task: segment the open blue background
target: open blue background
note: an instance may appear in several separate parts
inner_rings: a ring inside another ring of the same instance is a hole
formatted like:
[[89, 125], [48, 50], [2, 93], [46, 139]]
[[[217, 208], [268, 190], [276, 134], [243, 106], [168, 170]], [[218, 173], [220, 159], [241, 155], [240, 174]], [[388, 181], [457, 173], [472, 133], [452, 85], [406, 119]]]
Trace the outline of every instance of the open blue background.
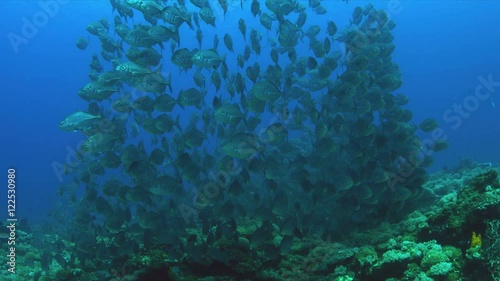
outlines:
[[[90, 50], [82, 51], [75, 47], [76, 39], [81, 35], [87, 36], [85, 25], [104, 16], [112, 23], [111, 7], [107, 1], [78, 1], [59, 5], [60, 10], [46, 23], [28, 43], [19, 46], [19, 54], [14, 52], [7, 35], [12, 32], [20, 35], [23, 24], [22, 18], [32, 19], [33, 15], [41, 10], [38, 1], [2, 1], [0, 5], [3, 9], [0, 46], [1, 62], [0, 68], [2, 109], [0, 113], [1, 126], [0, 139], [1, 175], [7, 176], [7, 168], [14, 167], [17, 171], [17, 199], [18, 215], [34, 220], [40, 220], [57, 199], [56, 191], [60, 183], [51, 166], [53, 162], [65, 163], [68, 147], [74, 149], [83, 136], [77, 133], [62, 132], [58, 128], [59, 122], [73, 111], [86, 109], [86, 103], [78, 98], [77, 91], [89, 81], [88, 74], [91, 54], [99, 51], [100, 45], [95, 37], [91, 41]], [[500, 100], [498, 96], [500, 89], [493, 93], [491, 99], [481, 102], [478, 109], [469, 116], [457, 130], [453, 130], [443, 119], [443, 113], [455, 103], [461, 103], [478, 85], [477, 77], [492, 75], [494, 81], [500, 81], [500, 34], [498, 30], [498, 14], [500, 3], [495, 1], [434, 1], [430, 2], [406, 1], [400, 4], [401, 13], [391, 16], [398, 26], [394, 31], [396, 49], [392, 59], [400, 65], [403, 75], [403, 87], [397, 91], [409, 95], [410, 103], [407, 107], [415, 113], [412, 122], [417, 123], [428, 117], [437, 119], [447, 134], [450, 148], [438, 154], [432, 171], [456, 165], [460, 157], [472, 157], [475, 161], [499, 163], [500, 156]], [[355, 5], [363, 6], [369, 2], [361, 1], [338, 2], [322, 1], [340, 29], [344, 27]], [[239, 3], [226, 17], [226, 24], [217, 19], [218, 28], [224, 28], [224, 23], [234, 29], [240, 12]], [[374, 6], [381, 8], [386, 6], [387, 2], [377, 1]], [[311, 15], [306, 25], [317, 23]], [[192, 39], [182, 35], [182, 40], [195, 41], [194, 34]], [[212, 42], [212, 37], [207, 35], [205, 40]], [[250, 0], [244, 6], [249, 9]], [[319, 26], [327, 26], [322, 21]], [[7, 188], [4, 180], [5, 196]], [[137, 11], [135, 16], [142, 18]]]

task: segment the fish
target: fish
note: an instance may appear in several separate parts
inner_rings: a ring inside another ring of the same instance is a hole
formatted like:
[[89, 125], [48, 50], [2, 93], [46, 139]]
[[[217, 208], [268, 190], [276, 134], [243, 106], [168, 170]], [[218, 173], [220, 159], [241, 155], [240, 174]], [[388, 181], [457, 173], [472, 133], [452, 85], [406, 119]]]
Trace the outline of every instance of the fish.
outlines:
[[178, 66], [181, 70], [186, 70], [186, 71], [192, 67], [193, 63], [192, 61], [193, 53], [186, 48], [176, 50], [172, 55], [171, 58], [172, 63], [173, 63]]
[[241, 111], [237, 104], [226, 104], [219, 107], [215, 110], [214, 115], [215, 120], [224, 124], [230, 124], [236, 126], [239, 122], [244, 121], [245, 116]]
[[202, 132], [195, 127], [189, 127], [191, 128], [187, 128], [182, 137], [183, 144], [184, 144], [188, 147], [201, 147], [203, 143], [206, 139], [207, 138], [206, 134]]
[[186, 90], [182, 90], [179, 92], [178, 103], [178, 104], [182, 106], [182, 107], [187, 106], [194, 106], [199, 109], [201, 109], [203, 104], [204, 104], [204, 93], [200, 92], [200, 91], [194, 88], [190, 88]]
[[215, 87], [216, 88], [216, 92], [217, 94], [221, 87], [221, 83], [222, 81], [221, 76], [218, 71], [213, 70], [211, 77], [211, 81]]
[[125, 54], [125, 55], [129, 60], [138, 64], [146, 67], [151, 66], [158, 66], [162, 57], [160, 53], [154, 49], [150, 48], [142, 48], [140, 49], [136, 47], [131, 47]]
[[200, 11], [199, 13], [200, 17], [205, 23], [213, 26], [214, 27], [216, 26], [215, 21], [216, 17], [215, 17], [214, 13], [210, 7], [203, 7]]
[[329, 36], [334, 36], [336, 34], [337, 30], [337, 26], [336, 26], [335, 22], [334, 22], [330, 20], [327, 23], [327, 32]]
[[151, 97], [147, 96], [142, 96], [133, 101], [132, 108], [136, 110], [145, 111], [150, 113], [153, 111], [154, 107], [154, 101]]
[[209, 49], [210, 50], [202, 50], [197, 52], [192, 56], [191, 60], [193, 64], [201, 68], [205, 68], [212, 69], [218, 68], [225, 58], [225, 57], [221, 58], [218, 53], [213, 50]]
[[242, 35], [244, 40], [246, 41], [246, 24], [243, 18], [240, 18], [238, 21], [238, 27], [240, 31], [240, 32]]
[[[424, 168], [432, 164], [432, 156], [421, 156], [420, 166], [391, 191], [387, 186], [391, 173], [396, 173], [406, 159], [422, 150], [417, 134], [435, 130], [439, 124], [434, 120], [426, 120], [413, 126], [413, 112], [405, 108], [410, 98], [392, 91], [402, 86], [402, 73], [392, 57], [396, 46], [392, 30], [397, 26], [385, 11], [368, 4], [348, 15], [352, 25], [339, 27], [335, 13], [336, 6], [320, 0], [213, 1], [203, 0], [110, 0], [114, 24], [105, 17], [89, 23], [76, 48], [90, 50], [87, 75], [90, 80], [76, 94], [85, 101], [83, 109], [68, 116], [58, 125], [62, 131], [82, 131], [84, 140], [76, 155], [79, 165], [62, 165], [60, 173], [73, 179], [74, 185], [59, 192], [69, 203], [58, 219], [65, 222], [64, 213], [74, 214], [75, 225], [68, 224], [75, 234], [76, 249], [87, 256], [103, 260], [133, 252], [140, 248], [160, 250], [173, 261], [183, 261], [201, 267], [219, 266], [235, 268], [239, 279], [256, 274], [240, 267], [231, 256], [236, 249], [250, 257], [259, 257], [263, 265], [277, 265], [288, 252], [296, 253], [302, 238], [326, 238], [339, 232], [377, 225], [412, 210], [427, 178]], [[439, 142], [424, 146], [434, 151], [444, 150], [449, 143]], [[310, 249], [310, 255], [318, 254], [326, 244]], [[48, 253], [42, 260], [46, 270], [51, 259]], [[112, 271], [121, 270], [111, 263]], [[225, 46], [218, 49], [220, 38]], [[94, 39], [98, 46], [88, 45]], [[200, 231], [191, 231], [198, 225]]]
[[155, 25], [150, 28], [147, 32], [152, 39], [153, 39], [157, 42], [166, 42], [170, 40], [171, 39], [175, 41], [176, 43], [180, 44], [180, 36], [178, 28], [171, 26]]
[[126, 79], [130, 79], [135, 77], [142, 76], [153, 73], [150, 69], [134, 62], [124, 62], [116, 67], [115, 69], [118, 74], [123, 78]]
[[196, 32], [196, 38], [199, 44], [199, 47], [201, 50], [203, 35], [202, 31], [199, 27]]
[[258, 152], [258, 149], [251, 144], [244, 140], [231, 140], [233, 141], [229, 141], [222, 145], [222, 149], [225, 154], [231, 157], [233, 157], [239, 159], [248, 159], [253, 155]]
[[80, 148], [83, 152], [92, 153], [98, 153], [102, 152], [111, 151], [116, 142], [122, 138], [118, 135], [112, 134], [99, 132], [89, 137], [88, 139], [84, 141]]
[[250, 93], [260, 100], [265, 101], [272, 103], [274, 103], [277, 99], [281, 97], [282, 95], [281, 91], [272, 83], [267, 80], [259, 80], [253, 87], [250, 91]]
[[92, 115], [90, 114], [85, 112], [79, 111], [73, 113], [67, 117], [59, 124], [59, 128], [63, 131], [71, 131], [84, 130], [94, 125], [96, 120], [97, 121], [101, 119], [101, 117], [99, 116]]
[[112, 105], [112, 109], [117, 112], [122, 113], [130, 113], [133, 108], [133, 105], [131, 101], [130, 100], [130, 95], [129, 93], [113, 101]]
[[169, 115], [165, 114], [160, 114], [162, 115], [158, 115], [155, 119], [155, 126], [157, 130], [161, 133], [171, 132], [174, 126], [180, 131], [182, 131], [182, 130], [179, 124], [179, 120], [180, 116], [178, 116], [174, 121]]
[[99, 21], [96, 21], [91, 23], [86, 26], [86, 30], [93, 35], [98, 36], [99, 34], [103, 34], [107, 33], [107, 30], [103, 24]]
[[150, 35], [146, 29], [140, 27], [136, 27], [136, 28], [127, 33], [127, 34], [124, 39], [125, 42], [134, 47], [141, 47], [150, 48], [158, 43], [161, 47], [162, 42], [156, 38]]
[[189, 29], [193, 29], [193, 27], [191, 21], [191, 17], [189, 13], [185, 13], [181, 12], [180, 8], [176, 6], [166, 6], [161, 12], [161, 18], [166, 22], [173, 25], [178, 28], [184, 23], [185, 23], [191, 28]]
[[137, 89], [144, 92], [151, 92], [155, 94], [160, 95], [165, 93], [167, 86], [169, 89], [172, 93], [171, 80], [171, 74], [170, 72], [166, 78], [160, 73], [157, 71], [162, 67], [159, 67], [156, 71], [145, 75], [133, 78], [133, 86]]
[[439, 124], [438, 123], [435, 119], [427, 118], [426, 118], [418, 126], [422, 131], [427, 132], [433, 131], [434, 129], [438, 128]]
[[226, 47], [230, 52], [234, 52], [233, 47], [233, 41], [230, 35], [226, 33], [224, 36], [224, 43]]
[[[214, 36], [213, 44], [213, 48], [211, 48], [217, 52], [218, 47], [219, 43], [219, 37], [216, 33]], [[200, 48], [201, 50], [201, 45]]]
[[280, 16], [284, 16], [288, 15], [293, 11], [297, 9], [298, 9], [298, 4], [296, 1], [288, 0], [266, 0], [265, 4], [267, 8], [276, 14]]
[[171, 112], [174, 108], [177, 103], [177, 102], [174, 98], [169, 95], [165, 93], [165, 94], [160, 95], [155, 98], [153, 106], [154, 106], [154, 109], [160, 112]]
[[265, 131], [265, 135], [267, 136], [267, 140], [269, 144], [277, 145], [283, 143], [288, 137], [288, 132], [285, 126], [281, 123], [275, 123], [268, 126]]
[[152, 193], [152, 194], [161, 196], [179, 194], [182, 192], [183, 188], [182, 184], [182, 180], [172, 177], [168, 175], [164, 175], [157, 178], [150, 184], [145, 186], [145, 189]]
[[115, 32], [123, 41], [127, 35], [131, 30], [128, 26], [122, 23], [120, 24], [115, 25]]
[[374, 81], [377, 85], [383, 89], [394, 90], [398, 89], [402, 84], [402, 80], [393, 74], [389, 73], [388, 73], [374, 80]]
[[270, 15], [266, 13], [262, 13], [260, 17], [260, 21], [263, 27], [264, 26], [268, 31], [272, 30], [272, 23], [273, 21]]
[[88, 42], [88, 41], [85, 37], [81, 36], [80, 36], [77, 41], [76, 44], [77, 48], [81, 50], [85, 50], [87, 47], [89, 43]]
[[205, 88], [206, 80], [202, 73], [200, 69], [199, 70], [198, 68], [193, 77], [193, 79], [196, 85], [201, 88]]
[[108, 98], [114, 93], [116, 93], [119, 89], [115, 88], [115, 87], [103, 85], [97, 82], [92, 82], [87, 84], [82, 88], [82, 89], [78, 91], [78, 95], [83, 99], [87, 101], [94, 100], [101, 101]]
[[218, 2], [221, 7], [223, 11], [224, 16], [224, 18], [226, 14], [228, 9], [228, 5], [227, 0], [218, 0]]
[[261, 13], [260, 7], [260, 4], [258, 0], [252, 0], [251, 7], [251, 12], [254, 17], [257, 17], [255, 16]]
[[120, 181], [116, 179], [112, 179], [105, 182], [104, 183], [102, 186], [102, 193], [108, 196], [116, 196], [122, 185]]
[[300, 12], [298, 17], [297, 20], [296, 25], [297, 27], [302, 28], [307, 20], [307, 14], [304, 12]]
[[129, 5], [131, 7], [143, 13], [144, 16], [153, 16], [157, 17], [161, 16], [161, 13], [163, 9], [160, 5], [158, 5], [156, 1], [133, 0], [132, 0], [125, 0], [125, 3]]
[[304, 36], [306, 36], [310, 38], [311, 39], [313, 39], [320, 33], [321, 29], [318, 25], [313, 25], [309, 27], [304, 34]]
[[120, 156], [119, 156], [115, 153], [111, 151], [106, 151], [103, 156], [100, 160], [100, 163], [103, 167], [108, 168], [117, 168], [121, 165], [121, 161]]

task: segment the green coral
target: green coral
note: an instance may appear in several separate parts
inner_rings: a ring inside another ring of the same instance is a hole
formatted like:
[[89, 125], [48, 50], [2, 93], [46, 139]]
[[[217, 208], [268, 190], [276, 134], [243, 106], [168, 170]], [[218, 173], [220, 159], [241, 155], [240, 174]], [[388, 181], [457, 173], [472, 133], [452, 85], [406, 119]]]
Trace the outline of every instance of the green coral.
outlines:
[[421, 266], [424, 270], [428, 270], [433, 266], [443, 262], [449, 262], [449, 257], [441, 250], [443, 249], [433, 249], [424, 254], [424, 256], [420, 264]]
[[[409, 241], [403, 241], [394, 245], [395, 239], [385, 244], [386, 251], [382, 255], [382, 259], [371, 268], [374, 273], [383, 276], [384, 272], [392, 271], [397, 277], [399, 273], [406, 280], [434, 280], [432, 276], [439, 279], [446, 277], [447, 279], [449, 275], [458, 271], [461, 267], [462, 262], [460, 250], [454, 247], [448, 246], [443, 247], [434, 240], [426, 242], [420, 243]], [[448, 281], [457, 280], [453, 274]], [[379, 275], [369, 277], [378, 278]]]
[[348, 276], [341, 276], [337, 277], [334, 279], [332, 280], [335, 281], [352, 281], [355, 279], [351, 276], [347, 275]]
[[416, 263], [409, 263], [404, 273], [404, 277], [408, 280], [413, 280], [417, 278], [422, 272], [419, 265]]
[[449, 257], [450, 261], [457, 261], [461, 259], [462, 257], [462, 251], [459, 249], [455, 247], [447, 245], [448, 246], [443, 246], [443, 252]]
[[485, 263], [487, 263], [488, 267], [491, 271], [496, 273], [495, 277], [498, 277], [500, 280], [500, 273], [500, 220], [489, 220], [485, 223], [487, 224], [486, 235], [488, 239], [488, 245], [484, 251], [483, 258]]
[[253, 258], [252, 251], [248, 242], [243, 239], [238, 239], [237, 241], [231, 240], [233, 239], [222, 238], [215, 243], [215, 245], [220, 251], [224, 252], [228, 259], [228, 263], [226, 265], [233, 269], [236, 273], [243, 274], [251, 272], [255, 272], [261, 270], [263, 266], [263, 259], [260, 258], [258, 259]]
[[70, 280], [71, 280], [72, 275], [70, 270], [63, 269], [59, 269], [56, 273], [55, 275], [55, 279], [59, 281]]
[[422, 272], [418, 274], [414, 280], [417, 281], [436, 281], [433, 278], [429, 277], [423, 272]]
[[374, 264], [378, 260], [378, 256], [376, 251], [374, 247], [370, 246], [364, 246], [359, 249], [358, 253], [356, 253], [356, 259], [358, 262], [362, 267], [366, 265], [370, 266]]
[[453, 200], [448, 200], [443, 209], [431, 214], [429, 224], [440, 228], [431, 229], [435, 235], [440, 235], [444, 238], [454, 235], [471, 235], [463, 232], [473, 225], [481, 224], [484, 217], [478, 214], [480, 211], [494, 208], [500, 201], [500, 195], [499, 186], [497, 178], [497, 171], [491, 170], [478, 175], [471, 180], [467, 186], [457, 192], [456, 200], [453, 195]]
[[431, 268], [427, 271], [427, 275], [432, 276], [447, 276], [449, 272], [453, 269], [453, 267], [452, 263], [448, 262], [441, 262], [439, 263], [434, 265], [430, 267]]
[[404, 228], [400, 231], [413, 234], [415, 233], [422, 228], [427, 227], [428, 225], [428, 218], [423, 214], [419, 211], [416, 211], [412, 213], [401, 223], [402, 228]]
[[399, 250], [389, 250], [382, 255], [382, 264], [387, 263], [400, 262], [405, 260], [409, 260], [411, 257], [410, 253]]

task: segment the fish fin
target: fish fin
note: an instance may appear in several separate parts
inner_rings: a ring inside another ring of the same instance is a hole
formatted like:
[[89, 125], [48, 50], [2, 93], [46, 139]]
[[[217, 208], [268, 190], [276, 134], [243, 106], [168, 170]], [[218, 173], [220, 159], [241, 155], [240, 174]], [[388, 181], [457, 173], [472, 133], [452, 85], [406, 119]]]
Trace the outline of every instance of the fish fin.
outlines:
[[[124, 52], [123, 45], [123, 40], [119, 40], [121, 41], [119, 42], [117, 48], [118, 46], [118, 51], [119, 49], [122, 53]], [[119, 57], [121, 57], [121, 54], [118, 54]]]
[[194, 30], [194, 28], [191, 21], [191, 18], [187, 19], [185, 19], [183, 20], [187, 23], [191, 30]]
[[167, 78], [167, 82], [166, 82], [168, 87], [170, 91], [171, 94], [172, 92], [171, 77], [171, 73], [169, 73]]
[[163, 65], [164, 64], [160, 64], [154, 71], [155, 73], [160, 74], [161, 74], [162, 69]]
[[249, 128], [248, 123], [246, 119], [246, 115], [243, 119], [242, 117], [242, 120], [245, 126], [245, 128], [248, 128], [248, 126]]
[[179, 101], [177, 101], [177, 103], [181, 108], [182, 109], [184, 110], [185, 108], [182, 104], [181, 105]]
[[224, 65], [227, 65], [226, 60], [226, 53], [224, 53], [222, 58], [221, 59], [223, 64], [224, 62]]
[[372, 86], [375, 82], [374, 78], [370, 76], [368, 76], [369, 80], [368, 83], [368, 87], [372, 87]]
[[182, 127], [180, 125], [180, 114], [178, 115], [177, 116], [174, 122], [174, 126], [178, 129], [181, 134], [182, 132]]

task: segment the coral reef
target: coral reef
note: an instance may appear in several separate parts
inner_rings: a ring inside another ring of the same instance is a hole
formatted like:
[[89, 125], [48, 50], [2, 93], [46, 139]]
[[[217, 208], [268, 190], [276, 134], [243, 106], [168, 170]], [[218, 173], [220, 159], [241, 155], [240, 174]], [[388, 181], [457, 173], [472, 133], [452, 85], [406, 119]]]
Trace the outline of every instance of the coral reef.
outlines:
[[[16, 278], [2, 276], [1, 280], [17, 280], [52, 281], [73, 280], [77, 281], [172, 280], [185, 281], [198, 280], [207, 281], [230, 280], [292, 280], [307, 281], [311, 280], [340, 281], [348, 280], [377, 281], [381, 280], [392, 281], [400, 280], [445, 281], [472, 280], [497, 281], [500, 277], [500, 190], [496, 168], [474, 166], [440, 173], [439, 177], [434, 175], [425, 187], [431, 192], [438, 190], [438, 201], [430, 207], [412, 213], [399, 222], [387, 222], [369, 230], [339, 237], [292, 237], [288, 250], [276, 259], [266, 259], [264, 251], [252, 256], [248, 250], [251, 245], [243, 235], [237, 242], [230, 239], [220, 239], [214, 245], [225, 257], [215, 255], [221, 260], [227, 259], [227, 265], [216, 260], [203, 267], [185, 256], [173, 257], [168, 250], [168, 244], [138, 250], [136, 254], [129, 254], [113, 260], [108, 260], [109, 268], [98, 268], [92, 260], [80, 260], [72, 258], [71, 251], [76, 245], [68, 241], [59, 242], [60, 256], [45, 265], [47, 258], [36, 250], [41, 238], [48, 243], [57, 244], [57, 238], [50, 235], [38, 236], [19, 230], [18, 235], [26, 242], [19, 246], [19, 266]], [[239, 230], [242, 234], [255, 232], [256, 225], [250, 223]], [[97, 236], [95, 242], [113, 249], [113, 242]], [[276, 233], [270, 246], [279, 247], [284, 238]], [[197, 243], [196, 237], [200, 230], [194, 230], [190, 243]]]

